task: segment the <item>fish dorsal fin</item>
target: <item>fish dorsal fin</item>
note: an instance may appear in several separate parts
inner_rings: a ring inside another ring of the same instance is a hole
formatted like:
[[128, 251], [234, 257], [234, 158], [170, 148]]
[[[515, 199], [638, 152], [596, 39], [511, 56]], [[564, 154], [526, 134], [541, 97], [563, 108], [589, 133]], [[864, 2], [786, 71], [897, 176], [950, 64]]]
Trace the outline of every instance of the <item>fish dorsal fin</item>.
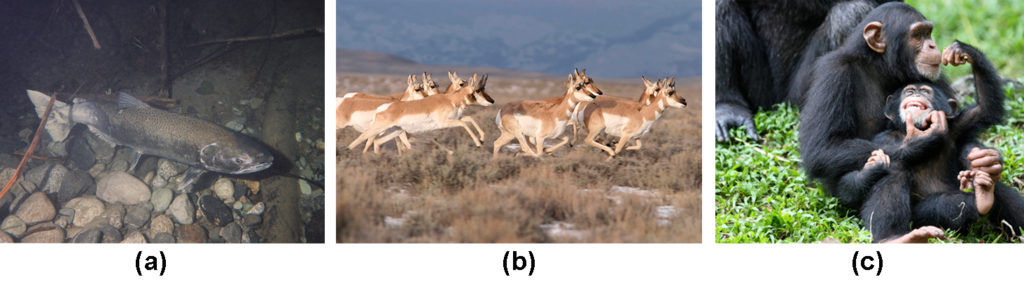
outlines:
[[131, 108], [146, 107], [150, 107], [149, 105], [142, 101], [135, 98], [134, 97], [123, 92], [119, 92], [118, 101], [118, 108], [119, 110]]

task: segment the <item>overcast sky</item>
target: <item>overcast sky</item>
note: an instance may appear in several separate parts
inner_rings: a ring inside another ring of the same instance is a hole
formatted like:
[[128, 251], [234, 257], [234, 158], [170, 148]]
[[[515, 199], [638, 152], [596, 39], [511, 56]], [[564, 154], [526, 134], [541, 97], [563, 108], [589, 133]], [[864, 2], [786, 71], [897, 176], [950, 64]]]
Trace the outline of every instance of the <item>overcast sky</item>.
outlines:
[[[337, 4], [338, 47], [395, 54], [428, 64], [490, 66], [544, 72], [558, 71], [576, 65], [600, 65], [612, 69], [622, 65], [623, 70], [642, 68], [672, 72], [665, 70], [687, 69], [679, 72], [699, 72], [700, 42], [700, 1], [658, 0], [646, 1], [594, 0], [555, 1], [549, 0], [452, 0], [448, 1], [344, 0]], [[640, 65], [659, 65], [657, 60], [666, 61], [665, 67]]]

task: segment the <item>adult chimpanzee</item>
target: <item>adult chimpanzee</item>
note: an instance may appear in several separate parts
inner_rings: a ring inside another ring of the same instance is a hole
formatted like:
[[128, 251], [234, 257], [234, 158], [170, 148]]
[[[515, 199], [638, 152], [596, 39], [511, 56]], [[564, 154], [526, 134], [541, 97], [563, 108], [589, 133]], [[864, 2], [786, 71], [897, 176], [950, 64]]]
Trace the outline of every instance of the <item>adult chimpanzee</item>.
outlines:
[[[821, 182], [826, 191], [835, 196], [847, 207], [864, 210], [869, 187], [841, 184], [844, 175], [861, 168], [874, 150], [883, 147], [869, 140], [884, 130], [887, 122], [883, 109], [887, 95], [911, 82], [931, 82], [932, 87], [948, 94], [952, 92], [947, 83], [940, 75], [939, 65], [944, 60], [931, 37], [932, 24], [911, 6], [901, 3], [888, 3], [879, 6], [866, 15], [857, 28], [844, 42], [842, 46], [819, 59], [810, 75], [810, 82], [800, 117], [799, 139], [803, 165], [810, 177]], [[968, 163], [971, 170], [982, 170], [997, 180], [1002, 170], [998, 151], [983, 148], [973, 137], [968, 137], [959, 149], [958, 160]], [[928, 128], [922, 131], [911, 130], [906, 133], [909, 142], [905, 146], [911, 149], [921, 146], [919, 138], [931, 135], [944, 135], [946, 120], [929, 120]], [[916, 241], [935, 236], [934, 230], [914, 230], [910, 239]], [[879, 218], [870, 216], [864, 221], [870, 223]], [[1000, 209], [1021, 211], [1024, 207]], [[872, 204], [869, 206], [883, 206], [886, 204]]]
[[802, 92], [791, 91], [790, 85], [807, 85], [797, 71], [812, 68], [814, 60], [825, 53], [838, 47], [844, 38], [867, 13], [880, 2], [886, 2], [890, 0], [786, 0], [762, 1], [736, 0], [717, 0], [716, 8], [716, 139], [720, 142], [729, 140], [728, 129], [745, 125], [747, 137], [759, 139], [751, 114], [760, 108], [767, 109], [786, 100], [800, 106]]

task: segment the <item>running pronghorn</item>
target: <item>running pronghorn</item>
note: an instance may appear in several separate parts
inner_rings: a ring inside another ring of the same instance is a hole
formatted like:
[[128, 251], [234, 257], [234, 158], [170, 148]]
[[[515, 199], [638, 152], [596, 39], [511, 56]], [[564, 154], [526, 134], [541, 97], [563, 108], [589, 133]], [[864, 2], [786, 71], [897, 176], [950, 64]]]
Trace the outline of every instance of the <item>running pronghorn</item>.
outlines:
[[[641, 105], [646, 105], [652, 103], [653, 98], [659, 90], [660, 79], [656, 82], [651, 82], [642, 75], [642, 79], [644, 83], [644, 89], [637, 100], [615, 96], [601, 96], [595, 99], [595, 101], [603, 101], [608, 100], [629, 102], [631, 101], [635, 101]], [[584, 122], [577, 119], [582, 118], [579, 114], [582, 110], [588, 107], [593, 102], [581, 102], [576, 107], [571, 118], [570, 123], [573, 127], [573, 136], [570, 142], [572, 146], [578, 139], [578, 130], [582, 127]]]
[[426, 95], [431, 96], [436, 95], [442, 93], [439, 89], [438, 84], [431, 78], [432, 74], [429, 74], [423, 71], [422, 76], [422, 84], [425, 90]]
[[450, 93], [458, 90], [464, 87], [468, 83], [459, 77], [456, 72], [448, 71], [448, 76], [450, 81], [449, 85], [443, 93]]
[[448, 76], [451, 83], [449, 85], [443, 92], [439, 90], [438, 84], [432, 79], [432, 75], [425, 72], [422, 73], [422, 82], [424, 89], [424, 91], [427, 96], [431, 96], [439, 94], [447, 94], [458, 90], [465, 86], [466, 81], [459, 78], [457, 74], [450, 71], [448, 71]]
[[[612, 158], [620, 152], [629, 140], [635, 139], [635, 145], [625, 148], [629, 150], [636, 150], [641, 148], [640, 137], [649, 132], [654, 122], [661, 117], [666, 107], [681, 108], [686, 106], [685, 99], [676, 92], [674, 77], [659, 81], [656, 85], [654, 94], [648, 103], [640, 103], [624, 100], [599, 100], [592, 103], [578, 112], [576, 120], [589, 131], [585, 139], [586, 143], [601, 149], [609, 154], [608, 160]], [[595, 137], [602, 132], [620, 138], [616, 144], [614, 150], [609, 147], [596, 142]], [[650, 82], [645, 79], [645, 90], [650, 88]]]
[[[586, 76], [585, 69], [582, 71], [574, 70], [574, 73], [569, 75], [566, 84], [567, 91], [561, 96], [542, 100], [521, 101], [505, 104], [499, 111], [496, 117], [496, 123], [502, 135], [494, 142], [493, 155], [497, 155], [501, 147], [513, 139], [517, 139], [523, 152], [529, 155], [537, 157], [545, 153], [550, 153], [568, 142], [569, 138], [565, 136], [560, 143], [544, 150], [544, 140], [550, 138], [556, 138], [562, 135], [569, 120], [577, 104], [582, 101], [592, 101], [597, 97], [603, 94], [593, 83], [592, 79]], [[537, 150], [532, 149], [526, 137], [533, 138], [533, 146]]]
[[409, 75], [407, 78], [407, 87], [403, 93], [387, 96], [381, 96], [355, 92], [347, 93], [345, 96], [336, 98], [336, 108], [337, 130], [350, 126], [357, 131], [361, 133], [365, 131], [372, 123], [378, 108], [382, 105], [397, 101], [403, 101], [418, 100], [427, 96], [421, 82], [417, 80], [415, 75]]
[[407, 78], [407, 88], [402, 92], [389, 95], [379, 95], [357, 92], [350, 92], [341, 98], [359, 98], [382, 99], [397, 101], [406, 101], [423, 99], [428, 96], [424, 88], [424, 85], [419, 81], [415, 75], [409, 75]]
[[[447, 94], [432, 96], [422, 100], [414, 101], [401, 101], [381, 106], [370, 127], [347, 146], [352, 150], [365, 140], [364, 152], [374, 141], [375, 137], [390, 128], [397, 127], [406, 132], [414, 134], [433, 130], [460, 126], [464, 128], [477, 146], [481, 146], [481, 141], [484, 134], [471, 116], [462, 117], [462, 112], [470, 104], [478, 104], [486, 107], [494, 102], [485, 91], [486, 75], [480, 80], [475, 73], [469, 82], [469, 86]], [[476, 128], [480, 135], [481, 139], [469, 128], [470, 123]], [[403, 138], [406, 147], [411, 147], [407, 140]]]
[[[390, 133], [378, 137], [373, 140], [374, 153], [379, 153], [380, 146], [396, 137], [400, 138], [403, 143], [396, 143], [396, 148], [400, 155], [403, 149], [401, 145], [411, 145], [405, 131], [400, 129], [396, 129]], [[449, 86], [445, 89], [444, 94], [449, 94], [465, 87], [466, 81], [458, 77], [457, 73], [449, 71], [448, 75], [450, 82]], [[423, 85], [425, 89], [425, 93], [429, 96], [441, 94], [438, 88], [436, 81], [433, 81], [430, 74], [423, 72]], [[481, 140], [483, 140], [483, 133], [479, 126], [474, 123], [473, 125], [481, 135]]]

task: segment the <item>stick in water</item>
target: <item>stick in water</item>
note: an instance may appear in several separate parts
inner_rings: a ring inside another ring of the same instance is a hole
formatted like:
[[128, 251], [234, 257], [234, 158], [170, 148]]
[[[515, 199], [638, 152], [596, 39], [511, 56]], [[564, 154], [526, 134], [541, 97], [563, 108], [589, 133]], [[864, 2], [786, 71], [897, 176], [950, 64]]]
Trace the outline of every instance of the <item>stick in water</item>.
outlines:
[[0, 193], [0, 200], [7, 193], [16, 181], [26, 163], [31, 157], [36, 148], [38, 141], [43, 130], [56, 99], [57, 95], [53, 94], [50, 98], [47, 106], [38, 128], [30, 145], [24, 156], [16, 169], [14, 174], [5, 186]]
[[76, 8], [78, 14], [82, 20], [85, 28], [93, 43], [94, 48], [98, 50], [102, 48], [101, 47], [87, 18], [78, 1], [79, 0], [72, 0]]

